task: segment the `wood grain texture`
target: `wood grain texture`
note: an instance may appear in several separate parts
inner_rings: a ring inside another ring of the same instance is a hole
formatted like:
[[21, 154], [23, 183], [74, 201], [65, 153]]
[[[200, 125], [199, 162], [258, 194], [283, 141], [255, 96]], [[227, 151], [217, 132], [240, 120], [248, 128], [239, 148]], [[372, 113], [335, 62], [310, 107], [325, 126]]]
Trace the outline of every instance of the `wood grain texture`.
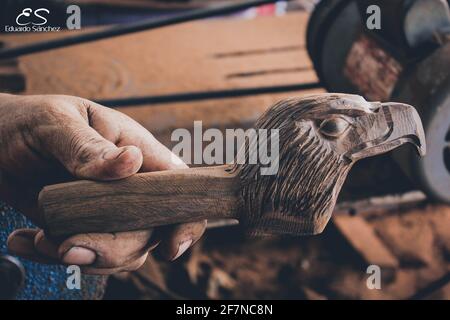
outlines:
[[[277, 85], [292, 83], [304, 83], [318, 80], [306, 52], [303, 35], [305, 31], [308, 15], [304, 13], [292, 13], [282, 17], [261, 17], [253, 20], [239, 19], [223, 19], [202, 20], [124, 36], [20, 57], [29, 82], [27, 94], [67, 94], [78, 95], [91, 99], [119, 98], [125, 96], [167, 94], [175, 92], [182, 92]], [[7, 39], [12, 46], [67, 36], [72, 36], [73, 32], [8, 35]], [[91, 32], [97, 28], [85, 28], [80, 32]], [[263, 104], [266, 109], [271, 104]], [[0, 40], [7, 37], [0, 35]]]
[[79, 181], [48, 186], [41, 191], [39, 198], [40, 207], [46, 230], [53, 236], [68, 235], [78, 233], [105, 232], [115, 232], [142, 229], [163, 225], [218, 218], [238, 218], [241, 207], [239, 196], [239, 181], [235, 174], [228, 171], [230, 167], [226, 165], [215, 167], [185, 169], [137, 174], [124, 180], [109, 182]]

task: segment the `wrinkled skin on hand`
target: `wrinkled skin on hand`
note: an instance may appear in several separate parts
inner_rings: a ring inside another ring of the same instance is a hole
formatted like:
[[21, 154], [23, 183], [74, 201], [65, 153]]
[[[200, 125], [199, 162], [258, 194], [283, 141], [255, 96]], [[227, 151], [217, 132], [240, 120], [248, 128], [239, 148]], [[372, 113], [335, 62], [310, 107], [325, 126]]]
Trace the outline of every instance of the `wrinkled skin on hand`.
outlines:
[[[147, 130], [126, 115], [82, 98], [58, 95], [20, 96], [0, 94], [0, 198], [19, 210], [39, 226], [40, 222], [37, 212], [37, 196], [43, 186], [50, 184], [78, 179], [87, 179], [108, 181], [125, 178], [139, 172], [143, 172], [184, 168], [188, 167], [180, 161], [174, 161], [173, 154], [153, 137]], [[115, 233], [78, 234], [58, 243], [47, 238], [44, 232], [38, 229], [21, 229], [14, 232], [8, 237], [8, 248], [13, 254], [44, 263], [55, 263], [80, 265], [85, 273], [96, 274], [109, 274], [117, 272], [135, 270], [143, 264], [149, 252], [157, 247], [161, 254], [169, 260], [176, 259], [202, 236], [206, 226], [206, 220], [195, 223], [191, 223], [149, 230]]]

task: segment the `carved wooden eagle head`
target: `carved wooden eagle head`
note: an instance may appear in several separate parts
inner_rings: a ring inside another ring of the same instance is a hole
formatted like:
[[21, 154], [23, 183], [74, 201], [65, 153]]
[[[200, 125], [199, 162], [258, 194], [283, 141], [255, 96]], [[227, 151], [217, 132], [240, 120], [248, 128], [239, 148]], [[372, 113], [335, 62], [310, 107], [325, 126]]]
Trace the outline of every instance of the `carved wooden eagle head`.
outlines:
[[[330, 218], [343, 183], [353, 164], [361, 159], [387, 152], [407, 142], [412, 143], [421, 155], [425, 155], [425, 139], [421, 121], [417, 112], [412, 106], [398, 103], [367, 102], [362, 96], [345, 94], [322, 94], [281, 101], [265, 113], [257, 122], [256, 128], [279, 129], [279, 171], [273, 175], [260, 175], [260, 165], [245, 164], [239, 167], [241, 181], [242, 197], [249, 213], [246, 225], [250, 228], [250, 234], [316, 234], [322, 232]], [[256, 144], [252, 144], [246, 154], [257, 152]]]

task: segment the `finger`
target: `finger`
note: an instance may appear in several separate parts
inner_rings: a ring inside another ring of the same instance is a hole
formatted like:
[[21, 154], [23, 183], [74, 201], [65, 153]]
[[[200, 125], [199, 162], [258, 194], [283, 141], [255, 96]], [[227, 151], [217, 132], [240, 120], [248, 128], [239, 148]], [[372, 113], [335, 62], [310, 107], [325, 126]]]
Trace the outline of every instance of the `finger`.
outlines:
[[138, 231], [115, 233], [109, 233], [103, 234], [97, 233], [76, 235], [64, 241], [60, 246], [58, 250], [59, 255], [63, 263], [81, 265], [96, 268], [121, 268], [130, 264], [145, 254], [156, 245], [150, 242], [152, 232], [149, 230]]
[[[55, 245], [51, 243], [50, 244], [42, 244], [48, 241], [41, 230], [35, 229], [19, 229], [11, 234], [8, 239], [8, 248], [9, 252], [15, 255], [35, 262], [49, 264], [59, 264], [61, 263], [58, 258], [50, 258], [55, 256]], [[119, 267], [109, 268], [82, 267], [82, 272], [87, 274], [108, 275], [120, 272], [137, 270], [141, 266], [144, 264], [148, 255], [148, 251], [142, 255], [129, 263], [128, 265], [124, 265]], [[83, 258], [82, 254], [78, 253], [78, 259]], [[41, 247], [38, 250], [37, 247]]]
[[12, 254], [29, 260], [41, 263], [49, 264], [53, 264], [58, 263], [57, 260], [51, 258], [41, 254], [35, 247], [35, 236], [39, 233], [39, 229], [18, 229], [9, 235], [7, 242], [8, 251]]
[[161, 243], [158, 248], [159, 253], [165, 258], [172, 261], [178, 258], [200, 239], [206, 229], [207, 221], [203, 220], [204, 221], [175, 225], [162, 228], [158, 231], [160, 234]]
[[119, 146], [124, 146], [133, 145], [137, 147], [142, 151], [143, 157], [143, 162], [141, 170], [145, 172], [152, 171], [158, 171], [185, 168], [189, 167], [180, 159], [176, 156], [166, 147], [161, 143], [146, 129], [133, 119], [122, 113], [102, 106], [92, 102], [91, 103], [90, 121], [93, 128], [98, 131], [101, 135], [114, 142]]
[[80, 116], [72, 115], [66, 119], [60, 114], [61, 119], [51, 121], [45, 125], [39, 127], [38, 133], [40, 142], [43, 148], [49, 153], [60, 161], [66, 168], [70, 172], [75, 176], [81, 178], [104, 180], [111, 180], [120, 179], [131, 175], [137, 172], [140, 168], [142, 164], [142, 154], [139, 148], [131, 145], [127, 146], [118, 147], [112, 142], [103, 137]]
[[70, 149], [75, 150], [71, 158], [66, 160], [64, 164], [69, 171], [75, 176], [79, 178], [84, 178], [102, 180], [114, 180], [124, 178], [132, 175], [139, 171], [142, 164], [142, 154], [140, 150], [134, 146], [128, 146], [118, 147], [103, 138], [89, 138], [88, 134], [97, 135], [94, 130], [88, 129], [82, 138], [76, 140], [75, 145]]
[[[206, 228], [207, 220], [165, 227], [156, 229], [153, 239], [161, 242], [160, 249], [161, 254], [167, 259], [174, 260], [180, 256], [202, 236]], [[178, 158], [168, 149], [151, 136], [147, 136], [148, 131], [144, 129], [145, 132], [136, 131], [123, 140], [124, 143], [129, 143], [128, 138], [139, 143], [135, 144], [143, 151], [143, 163], [142, 170], [166, 170], [187, 168], [188, 166]], [[146, 139], [139, 139], [138, 134], [146, 136]]]
[[[94, 104], [92, 109], [96, 111], [91, 113], [91, 123], [104, 137], [114, 129], [109, 127], [111, 123], [120, 123], [121, 125], [116, 142], [118, 146], [132, 144], [138, 147], [142, 151], [143, 159], [143, 163], [141, 171], [154, 171], [189, 168], [166, 147], [156, 140], [150, 132], [129, 117], [117, 111], [113, 113], [111, 109]], [[156, 229], [157, 231], [153, 239], [161, 242], [161, 253], [168, 259], [173, 260], [177, 258], [201, 237], [205, 230], [206, 226], [206, 220], [202, 221]]]
[[37, 252], [42, 255], [46, 257], [50, 258], [54, 260], [59, 260], [58, 249], [58, 245], [52, 242], [46, 238], [43, 230], [41, 230], [35, 235], [34, 240], [34, 246]]
[[[126, 129], [121, 131], [118, 145], [124, 144], [127, 145], [132, 143], [138, 147], [142, 151], [143, 159], [142, 171], [147, 171], [180, 169], [189, 168], [186, 164], [158, 141], [144, 128], [131, 119], [125, 116], [121, 123], [126, 125]], [[206, 220], [202, 221], [161, 228], [157, 228], [153, 240], [161, 242], [161, 252], [163, 256], [170, 260], [176, 259], [200, 238], [206, 229]], [[105, 119], [109, 116], [102, 113], [109, 113], [110, 109], [99, 109], [98, 115]], [[109, 131], [104, 128], [99, 128], [100, 131]]]

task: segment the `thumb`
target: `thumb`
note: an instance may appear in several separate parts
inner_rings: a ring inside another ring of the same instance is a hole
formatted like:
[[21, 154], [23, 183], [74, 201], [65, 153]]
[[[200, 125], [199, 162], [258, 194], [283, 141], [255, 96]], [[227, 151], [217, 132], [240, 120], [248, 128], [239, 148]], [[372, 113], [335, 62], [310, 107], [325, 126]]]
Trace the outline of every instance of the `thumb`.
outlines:
[[69, 126], [57, 129], [58, 132], [54, 132], [51, 137], [46, 138], [47, 150], [62, 163], [71, 174], [79, 178], [83, 178], [101, 180], [114, 180], [124, 178], [132, 175], [139, 171], [140, 167], [142, 166], [143, 158], [141, 150], [135, 146], [124, 146], [119, 148], [113, 143], [105, 139], [96, 131], [84, 123], [79, 123], [80, 127]]
[[113, 180], [125, 178], [138, 172], [142, 165], [143, 159], [142, 154], [140, 149], [134, 146], [124, 146], [119, 148], [114, 145], [107, 148], [98, 147], [98, 145], [89, 144], [86, 148], [90, 149], [87, 152], [91, 154], [90, 158], [86, 161], [81, 157], [77, 157], [74, 159], [75, 165], [72, 174], [77, 177], [82, 178], [104, 180]]

